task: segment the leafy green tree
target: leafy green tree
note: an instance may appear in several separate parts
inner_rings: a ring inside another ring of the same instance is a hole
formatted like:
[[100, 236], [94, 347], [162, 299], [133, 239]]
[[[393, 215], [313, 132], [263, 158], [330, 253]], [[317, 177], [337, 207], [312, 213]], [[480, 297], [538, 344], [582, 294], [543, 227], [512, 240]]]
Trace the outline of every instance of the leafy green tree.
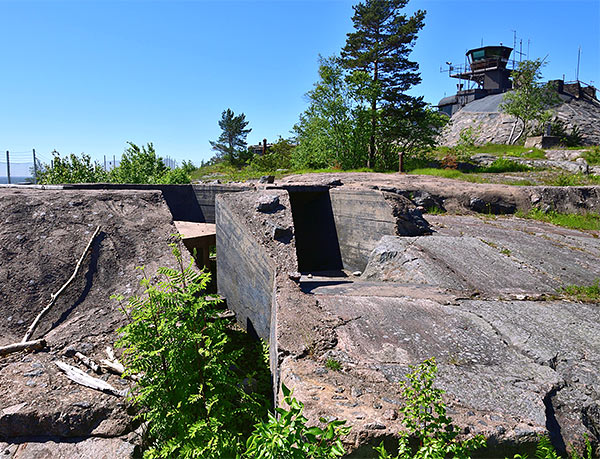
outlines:
[[395, 169], [403, 173], [406, 169], [405, 160], [425, 160], [437, 143], [437, 138], [444, 126], [448, 123], [449, 119], [446, 115], [433, 108], [419, 98], [410, 100], [401, 107], [396, 109], [394, 117], [383, 117], [381, 130], [385, 138], [394, 140], [382, 143], [380, 147], [380, 153], [376, 159], [376, 166], [381, 169], [389, 170]]
[[[353, 7], [354, 11], [352, 19], [355, 31], [348, 34], [347, 41], [341, 55], [344, 64], [348, 69], [365, 71], [370, 75], [373, 82], [381, 90], [372, 92], [369, 99], [370, 111], [370, 125], [368, 159], [368, 167], [374, 167], [378, 144], [389, 143], [391, 139], [382, 137], [388, 130], [382, 131], [380, 127], [382, 118], [390, 118], [397, 119], [402, 113], [404, 105], [412, 101], [412, 97], [404, 93], [413, 86], [421, 81], [417, 63], [410, 60], [409, 56], [418, 33], [424, 25], [425, 11], [419, 10], [410, 16], [400, 13], [409, 0], [367, 0]], [[386, 120], [387, 126], [391, 124], [391, 120]]]
[[153, 143], [149, 143], [145, 146], [140, 147], [132, 142], [127, 142], [129, 146], [122, 156], [119, 166], [112, 170], [110, 174], [111, 181], [118, 183], [142, 184], [147, 183], [160, 183], [162, 176], [167, 173], [168, 169], [165, 165], [161, 157], [157, 156]]
[[41, 184], [87, 183], [108, 182], [108, 174], [98, 162], [92, 161], [90, 156], [82, 153], [80, 157], [74, 154], [62, 158], [60, 154], [56, 150], [52, 152], [53, 158], [49, 165], [45, 164], [38, 165], [38, 174], [37, 181]]
[[251, 129], [245, 129], [249, 122], [245, 120], [245, 113], [236, 116], [230, 108], [222, 112], [222, 118], [218, 123], [223, 132], [216, 141], [210, 141], [212, 149], [216, 151], [219, 158], [228, 162], [233, 165], [237, 165], [243, 162], [243, 157], [247, 149], [246, 138]]
[[279, 137], [279, 139], [272, 145], [268, 148], [266, 154], [262, 155], [254, 155], [250, 162], [250, 168], [257, 171], [275, 171], [278, 169], [288, 169], [291, 165], [290, 158], [295, 146], [292, 140]]
[[368, 141], [368, 121], [366, 103], [369, 92], [374, 90], [370, 77], [364, 72], [356, 72], [349, 74], [341, 67], [338, 57], [320, 58], [319, 80], [307, 94], [309, 105], [294, 128], [298, 145], [292, 156], [292, 165], [297, 168], [311, 168], [338, 167], [346, 169], [365, 166]]
[[546, 63], [539, 58], [535, 60], [526, 60], [519, 63], [517, 67], [511, 74], [514, 89], [504, 94], [503, 101], [500, 106], [501, 111], [514, 116], [522, 125], [520, 133], [513, 139], [509, 139], [509, 143], [515, 143], [523, 134], [528, 132], [534, 122], [544, 124], [552, 119], [552, 113], [549, 108], [559, 102], [558, 95], [551, 83], [541, 83], [541, 70]]

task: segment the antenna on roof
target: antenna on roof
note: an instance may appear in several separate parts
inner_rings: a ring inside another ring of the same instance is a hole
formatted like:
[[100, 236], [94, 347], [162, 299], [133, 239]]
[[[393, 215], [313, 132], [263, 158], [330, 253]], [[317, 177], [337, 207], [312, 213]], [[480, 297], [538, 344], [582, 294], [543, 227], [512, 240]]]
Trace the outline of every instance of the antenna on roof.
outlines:
[[579, 74], [580, 60], [581, 50], [581, 46], [579, 46], [578, 51], [577, 69], [576, 74], [576, 80], [578, 83], [579, 79]]

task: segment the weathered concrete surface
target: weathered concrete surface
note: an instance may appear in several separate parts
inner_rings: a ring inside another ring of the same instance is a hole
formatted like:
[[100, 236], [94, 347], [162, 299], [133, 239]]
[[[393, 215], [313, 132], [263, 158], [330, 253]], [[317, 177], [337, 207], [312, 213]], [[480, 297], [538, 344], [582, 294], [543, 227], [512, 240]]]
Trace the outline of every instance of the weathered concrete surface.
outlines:
[[[600, 240], [597, 232], [583, 232], [512, 217], [427, 216], [433, 235], [398, 236], [398, 228], [380, 199], [387, 196], [439, 200], [446, 206], [465, 210], [464, 200], [484, 196], [489, 202], [521, 208], [547, 198], [535, 197], [549, 189], [476, 186], [445, 182], [407, 176], [385, 177], [387, 183], [376, 182], [371, 173], [359, 178], [342, 175], [344, 184], [330, 174], [315, 179], [315, 185], [321, 187], [324, 181], [336, 182], [337, 187], [330, 191], [333, 214], [362, 225], [359, 237], [348, 238], [338, 231], [340, 250], [346, 241], [370, 238], [365, 231], [373, 220], [373, 234], [391, 233], [376, 244], [363, 276], [313, 272], [300, 276], [289, 273], [297, 268], [292, 242], [285, 244], [274, 239], [254, 208], [257, 193], [243, 193], [217, 198], [218, 219], [222, 202], [239, 226], [229, 237], [243, 241], [229, 245], [248, 251], [246, 238], [268, 255], [274, 274], [273, 296], [263, 304], [269, 325], [272, 366], [277, 401], [280, 380], [295, 390], [295, 395], [306, 404], [305, 413], [314, 424], [323, 417], [346, 419], [353, 429], [346, 441], [354, 457], [374, 457], [371, 446], [393, 438], [401, 428], [398, 410], [402, 403], [399, 383], [409, 366], [433, 356], [439, 364], [438, 385], [447, 391], [445, 398], [451, 416], [466, 436], [482, 433], [488, 438], [488, 450], [478, 453], [478, 457], [502, 457], [533, 451], [539, 435], [549, 433], [558, 449], [579, 448], [586, 433], [598, 449], [600, 414], [597, 369], [600, 357], [600, 309], [598, 304], [579, 304], [558, 295], [557, 288], [570, 283], [587, 284], [600, 277]], [[278, 196], [283, 209], [277, 211], [285, 227], [290, 220], [285, 192]], [[594, 187], [576, 190], [587, 194], [582, 205], [594, 209]], [[342, 363], [341, 371], [328, 370], [324, 365], [330, 357]], [[238, 259], [251, 276], [256, 257], [251, 260]], [[363, 197], [370, 201], [369, 206], [352, 205]]]
[[[66, 351], [73, 348], [97, 361], [105, 357], [105, 346], [112, 346], [117, 338], [116, 329], [127, 321], [116, 301], [109, 299], [112, 293], [121, 293], [127, 296], [144, 291], [139, 285], [142, 273], [134, 267], [144, 265], [151, 276], [159, 266], [175, 266], [167, 244], [173, 240], [170, 235], [176, 232], [169, 209], [159, 191], [117, 191], [13, 189], [0, 190], [0, 320], [0, 345], [20, 341], [33, 319], [71, 275], [78, 259], [97, 225], [102, 227], [75, 280], [58, 299], [53, 308], [41, 322], [33, 337], [45, 336], [49, 348], [32, 354], [16, 353], [0, 359], [0, 441], [18, 446], [18, 457], [44, 457], [43, 449], [53, 441], [51, 457], [78, 457], [88, 446], [77, 445], [89, 441], [97, 457], [114, 457], [115, 448], [130, 448], [121, 441], [133, 428], [125, 400], [75, 384], [58, 371], [54, 361], [61, 360], [73, 365], [79, 365]], [[118, 389], [126, 389], [126, 383], [117, 376], [103, 373], [102, 378]]]
[[350, 271], [363, 270], [368, 256], [382, 236], [391, 234], [405, 236], [415, 236], [429, 233], [429, 227], [420, 212], [412, 202], [403, 196], [393, 193], [366, 189], [360, 190], [349, 190], [337, 188], [330, 190], [331, 204], [344, 268]]
[[600, 186], [564, 187], [542, 186], [512, 186], [508, 185], [471, 183], [438, 177], [403, 174], [356, 173], [325, 173], [323, 174], [297, 175], [288, 176], [282, 179], [283, 186], [303, 183], [306, 185], [337, 181], [343, 182], [343, 186], [338, 190], [363, 189], [368, 188], [400, 194], [410, 198], [426, 192], [432, 197], [431, 203], [450, 212], [461, 213], [508, 214], [519, 210], [527, 212], [534, 207], [568, 213], [600, 212]]
[[56, 186], [62, 189], [99, 190], [130, 191], [133, 196], [136, 191], [160, 191], [171, 213], [174, 220], [207, 223], [215, 223], [215, 199], [217, 195], [224, 193], [230, 193], [257, 189], [253, 184], [204, 184], [180, 185], [138, 184], [86, 183], [84, 184], [68, 184]]
[[[254, 331], [259, 337], [268, 340], [271, 332], [271, 311], [274, 300], [275, 278], [278, 271], [295, 272], [297, 268], [293, 235], [293, 225], [289, 199], [286, 192], [272, 190], [263, 194], [278, 197], [278, 207], [266, 213], [258, 210], [255, 205], [260, 194], [246, 192], [218, 196], [216, 200], [217, 247], [218, 261], [217, 266], [218, 290], [235, 309], [237, 319], [241, 325]], [[280, 239], [281, 231], [275, 231], [279, 228], [290, 231], [289, 238]]]

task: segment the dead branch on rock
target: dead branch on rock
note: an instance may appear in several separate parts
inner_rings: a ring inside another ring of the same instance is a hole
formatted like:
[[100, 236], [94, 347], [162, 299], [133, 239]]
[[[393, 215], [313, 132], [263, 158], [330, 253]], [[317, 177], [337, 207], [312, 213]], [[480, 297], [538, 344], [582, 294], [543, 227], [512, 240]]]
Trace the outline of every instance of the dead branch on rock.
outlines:
[[51, 295], [51, 300], [45, 308], [40, 312], [26, 332], [22, 342], [27, 342], [31, 337], [41, 320], [53, 306], [57, 299], [73, 281], [78, 273], [82, 263], [87, 253], [90, 249], [94, 240], [100, 231], [100, 226], [98, 226], [93, 234], [86, 247], [78, 262], [72, 275], [67, 281], [55, 294]]
[[78, 359], [81, 363], [95, 372], [99, 374], [103, 372], [98, 364], [88, 357], [84, 355], [79, 352], [74, 353], [74, 357]]
[[16, 352], [23, 351], [42, 350], [46, 345], [46, 341], [43, 339], [38, 339], [36, 340], [28, 341], [6, 345], [4, 346], [0, 346], [0, 356], [4, 356]]
[[119, 390], [101, 379], [95, 378], [90, 376], [81, 370], [62, 361], [55, 361], [54, 363], [58, 366], [61, 371], [63, 371], [68, 378], [78, 384], [97, 390], [117, 396], [124, 396], [127, 394], [127, 390]]
[[101, 359], [100, 361], [100, 365], [105, 369], [111, 372], [120, 376], [124, 373], [125, 369], [123, 365], [119, 362], [115, 361], [111, 361], [106, 359]]
[[[100, 364], [103, 368], [122, 377], [125, 372], [125, 367], [116, 359], [113, 351], [111, 347], [107, 346], [105, 350], [107, 355], [108, 359], [101, 359]], [[124, 376], [134, 381], [138, 381], [140, 377], [136, 374], [132, 374]]]

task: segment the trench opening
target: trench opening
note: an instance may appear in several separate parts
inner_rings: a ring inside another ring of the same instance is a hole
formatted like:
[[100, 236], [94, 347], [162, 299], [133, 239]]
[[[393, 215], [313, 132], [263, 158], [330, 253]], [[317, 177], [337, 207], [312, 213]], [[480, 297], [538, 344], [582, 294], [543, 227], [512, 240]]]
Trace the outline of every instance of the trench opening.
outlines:
[[296, 253], [300, 272], [340, 272], [343, 268], [341, 253], [335, 224], [333, 211], [328, 189], [312, 188], [297, 190], [288, 189], [294, 226], [296, 243]]

